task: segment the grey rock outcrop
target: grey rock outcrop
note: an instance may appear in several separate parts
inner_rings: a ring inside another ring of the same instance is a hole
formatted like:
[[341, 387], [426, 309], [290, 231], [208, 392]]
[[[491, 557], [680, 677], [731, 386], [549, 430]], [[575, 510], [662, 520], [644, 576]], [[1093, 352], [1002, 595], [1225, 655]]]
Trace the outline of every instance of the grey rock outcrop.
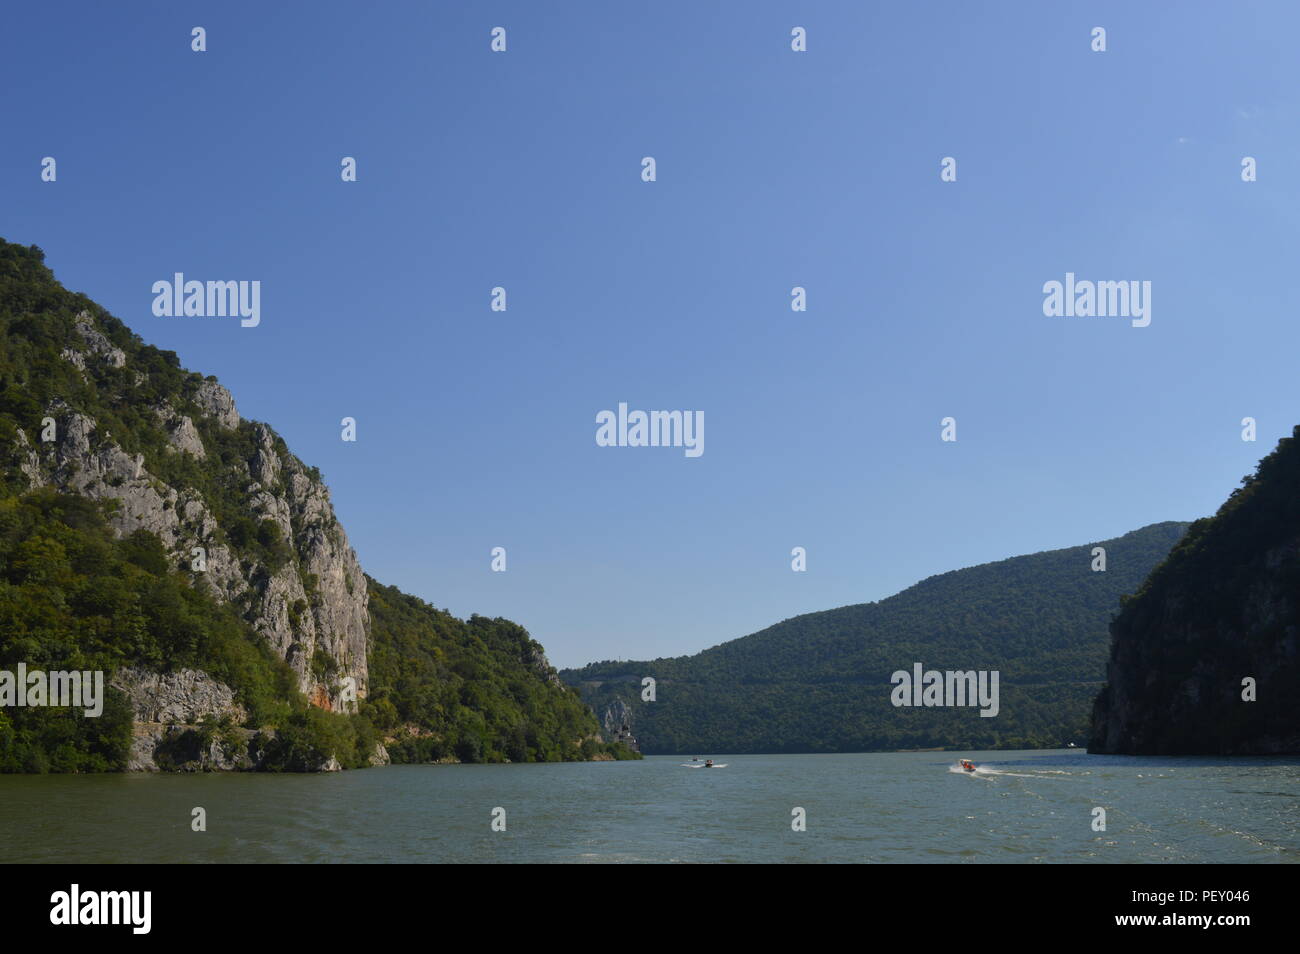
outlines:
[[237, 725], [247, 718], [245, 710], [236, 703], [233, 690], [204, 672], [191, 669], [182, 669], [167, 673], [161, 673], [129, 667], [117, 669], [110, 684], [125, 693], [130, 701], [133, 717], [139, 723], [198, 724], [209, 718], [217, 720], [228, 719]]
[[530, 666], [546, 681], [557, 687], [564, 685], [557, 672], [550, 663], [540, 643], [533, 643], [530, 647], [525, 659], [526, 664]]
[[639, 745], [632, 731], [632, 712], [622, 699], [616, 697], [606, 709], [602, 721], [605, 741], [621, 743], [634, 751], [639, 751]]
[[16, 447], [19, 469], [30, 485], [39, 483], [41, 476], [41, 461], [40, 454], [34, 449], [25, 432], [19, 427], [16, 436]]
[[631, 727], [631, 711], [621, 698], [615, 698], [606, 708], [602, 720], [602, 727], [607, 739], [611, 739], [625, 726]]
[[[250, 458], [235, 464], [234, 482], [243, 482], [249, 514], [276, 523], [289, 555], [280, 565], [267, 565], [250, 549], [236, 553], [203, 493], [189, 486], [171, 486], [150, 471], [143, 454], [127, 452], [90, 416], [58, 399], [44, 410], [57, 423], [54, 442], [35, 442], [19, 429], [16, 438], [21, 470], [31, 486], [46, 485], [118, 504], [111, 519], [115, 532], [124, 536], [141, 529], [156, 534], [179, 567], [192, 568], [201, 549], [204, 566], [194, 579], [218, 600], [238, 606], [245, 619], [298, 674], [301, 689], [315, 705], [335, 711], [351, 708], [368, 693], [368, 588], [359, 562], [334, 514], [327, 487], [295, 458], [267, 425], [241, 422], [230, 393], [214, 381], [204, 380], [192, 391], [193, 408], [223, 429], [251, 428], [255, 449]], [[172, 450], [204, 460], [207, 456], [201, 430], [187, 409], [163, 405], [153, 410]], [[77, 328], [86, 345], [81, 361], [102, 360], [121, 368], [127, 360], [84, 312], [77, 317]]]
[[249, 741], [255, 735], [248, 730], [234, 729], [215, 732], [207, 726], [136, 722], [133, 727], [132, 745], [126, 766], [126, 771], [141, 772], [176, 771], [185, 772], [226, 771], [254, 771], [261, 762], [250, 753]]
[[194, 398], [196, 404], [202, 409], [203, 413], [215, 419], [220, 426], [227, 429], [236, 429], [241, 421], [232, 395], [228, 390], [213, 380], [206, 380], [199, 385]]
[[236, 703], [232, 689], [201, 671], [189, 669], [160, 673], [133, 667], [116, 670], [111, 685], [127, 696], [134, 720], [132, 744], [127, 764], [128, 771], [224, 771], [253, 769], [256, 763], [248, 754], [247, 740], [252, 733], [234, 727], [246, 719], [246, 711]]
[[170, 444], [176, 451], [191, 454], [197, 458], [203, 460], [206, 456], [206, 452], [200, 436], [191, 418], [180, 414], [169, 427], [168, 436]]
[[[119, 368], [126, 366], [126, 355], [122, 350], [113, 345], [107, 337], [95, 327], [92, 317], [88, 312], [82, 311], [76, 317], [75, 327], [84, 339], [91, 354], [104, 360], [112, 367]], [[82, 369], [86, 368], [84, 360], [78, 361], [72, 357], [73, 363]]]

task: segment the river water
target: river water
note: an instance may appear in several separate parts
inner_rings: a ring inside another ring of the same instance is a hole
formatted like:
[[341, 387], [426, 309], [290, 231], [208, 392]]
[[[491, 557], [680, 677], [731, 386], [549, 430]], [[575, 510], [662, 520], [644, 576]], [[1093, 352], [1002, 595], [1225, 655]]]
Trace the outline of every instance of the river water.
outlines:
[[[830, 862], [1083, 863], [1294, 862], [1300, 859], [1300, 759], [1156, 758], [1095, 756], [1069, 751], [967, 753], [982, 766], [975, 777], [956, 771], [949, 753], [715, 756], [725, 768], [687, 769], [684, 757], [654, 757], [638, 762], [523, 765], [396, 766], [324, 775], [217, 774], [197, 775], [0, 776], [0, 848], [5, 862]], [[207, 831], [192, 831], [193, 809], [205, 809]], [[1094, 830], [1094, 809], [1105, 808], [1105, 831]], [[505, 831], [492, 830], [495, 809], [504, 809]], [[806, 830], [793, 830], [795, 808], [803, 808]]]

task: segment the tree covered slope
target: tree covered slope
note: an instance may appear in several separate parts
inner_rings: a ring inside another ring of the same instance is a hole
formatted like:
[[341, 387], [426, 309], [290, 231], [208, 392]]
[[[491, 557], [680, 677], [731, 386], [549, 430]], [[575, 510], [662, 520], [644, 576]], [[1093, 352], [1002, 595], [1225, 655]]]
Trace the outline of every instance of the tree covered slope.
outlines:
[[[1186, 523], [1155, 524], [1112, 540], [1014, 558], [937, 575], [884, 600], [799, 616], [692, 656], [637, 662], [603, 662], [560, 673], [601, 713], [621, 699], [632, 710], [632, 728], [646, 753], [757, 752], [834, 752], [936, 747], [988, 748], [1049, 746], [1086, 740], [1089, 707], [1103, 680], [1110, 620], [1123, 594], [1135, 591], [1183, 533]], [[891, 674], [919, 663], [936, 670], [999, 670], [1000, 714], [986, 719], [974, 708], [896, 708], [890, 703]], [[641, 679], [655, 677], [657, 701], [641, 702]], [[1106, 548], [1107, 570], [1092, 571], [1094, 546]]]
[[1089, 751], [1132, 754], [1276, 754], [1300, 752], [1300, 428], [1296, 428], [1229, 497], [1214, 517], [1193, 522], [1186, 535], [1123, 607], [1113, 624], [1107, 684], [1096, 700]]
[[0, 670], [102, 670], [110, 686], [103, 714], [91, 718], [71, 708], [0, 706], [0, 772], [184, 769], [314, 770], [370, 764], [396, 760], [533, 761], [626, 756], [626, 750], [599, 742], [597, 719], [557, 677], [536, 643], [515, 623], [476, 617], [464, 622], [371, 580], [361, 570], [318, 471], [297, 459], [272, 427], [240, 417], [232, 396], [214, 379], [183, 369], [175, 354], [152, 347], [92, 300], [63, 288], [46, 266], [41, 249], [0, 243]]

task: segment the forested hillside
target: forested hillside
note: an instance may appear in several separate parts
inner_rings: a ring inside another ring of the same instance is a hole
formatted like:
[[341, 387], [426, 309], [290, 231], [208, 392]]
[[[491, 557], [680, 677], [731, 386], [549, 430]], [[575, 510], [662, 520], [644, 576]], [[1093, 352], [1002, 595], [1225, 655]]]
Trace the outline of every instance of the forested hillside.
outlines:
[[369, 580], [372, 618], [371, 693], [367, 710], [377, 725], [397, 738], [386, 746], [394, 761], [434, 761], [453, 757], [463, 761], [548, 761], [588, 759], [607, 752], [617, 758], [634, 757], [625, 747], [602, 744], [591, 712], [575, 691], [562, 684], [544, 656], [543, 649], [521, 626], [505, 619], [474, 616], [464, 621], [394, 588]]
[[[603, 662], [560, 673], [600, 712], [620, 699], [632, 709], [632, 727], [646, 753], [866, 751], [932, 747], [990, 748], [1053, 746], [1086, 741], [1090, 705], [1102, 682], [1108, 643], [1107, 626], [1123, 594], [1135, 591], [1188, 525], [1169, 521], [1093, 544], [1023, 556], [937, 575], [884, 600], [799, 616], [692, 656], [637, 662]], [[891, 674], [920, 662], [928, 669], [1000, 671], [1001, 712], [995, 718], [982, 718], [976, 709], [896, 708], [890, 704]], [[641, 679], [655, 677], [657, 701], [641, 702]], [[1094, 546], [1106, 548], [1106, 571], [1092, 571]]]
[[1213, 517], [1194, 522], [1183, 539], [1123, 607], [1114, 623], [1107, 686], [1096, 701], [1090, 751], [1135, 754], [1276, 754], [1300, 752], [1300, 426], [1260, 463], [1257, 474], [1247, 476]]
[[456, 619], [365, 577], [318, 471], [296, 458], [272, 427], [240, 417], [231, 394], [213, 378], [185, 370], [175, 354], [152, 347], [88, 297], [68, 291], [53, 277], [39, 248], [0, 243], [0, 669], [102, 671], [111, 688], [103, 715], [88, 718], [71, 708], [0, 706], [0, 772], [190, 769], [318, 770], [386, 762], [385, 738], [398, 760], [528, 761], [628, 756], [626, 749], [601, 743], [596, 719], [559, 680], [525, 630], [507, 620]]

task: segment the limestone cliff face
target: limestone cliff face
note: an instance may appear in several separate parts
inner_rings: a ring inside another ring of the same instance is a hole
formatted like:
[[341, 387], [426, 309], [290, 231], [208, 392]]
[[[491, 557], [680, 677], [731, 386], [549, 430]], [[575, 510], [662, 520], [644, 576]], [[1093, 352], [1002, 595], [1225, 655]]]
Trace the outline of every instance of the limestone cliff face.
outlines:
[[551, 665], [541, 645], [534, 643], [529, 648], [524, 661], [544, 680], [554, 686], [560, 687], [564, 685], [558, 674], [557, 670]]
[[1300, 751], [1300, 430], [1296, 429], [1210, 520], [1197, 521], [1133, 599], [1127, 600], [1113, 624], [1107, 686], [1095, 702], [1090, 752], [1136, 754], [1277, 754]]
[[621, 698], [615, 698], [606, 708], [602, 720], [602, 726], [607, 740], [613, 740], [624, 726], [631, 727], [632, 712]]
[[130, 701], [134, 720], [138, 723], [198, 724], [206, 717], [227, 718], [237, 725], [246, 719], [246, 712], [236, 703], [233, 690], [199, 670], [183, 669], [163, 674], [132, 667], [125, 667], [116, 671], [111, 684], [125, 693]]
[[199, 670], [184, 669], [164, 674], [127, 666], [114, 673], [112, 685], [126, 694], [131, 706], [134, 724], [131, 750], [126, 768], [130, 771], [158, 771], [164, 768], [190, 767], [196, 770], [231, 770], [254, 767], [250, 758], [233, 755], [234, 747], [202, 734], [200, 724], [208, 719], [224, 720], [236, 725], [244, 721], [247, 713], [236, 703], [232, 689]]
[[[230, 393], [211, 379], [189, 382], [184, 400], [150, 407], [161, 441], [157, 466], [173, 476], [152, 472], [145, 454], [125, 452], [107, 426], [82, 412], [72, 396], [51, 401], [43, 410], [54, 426], [37, 434], [17, 433], [20, 469], [30, 485], [46, 485], [117, 503], [112, 525], [123, 536], [142, 528], [157, 535], [179, 566], [191, 569], [196, 585], [208, 588], [217, 599], [237, 606], [245, 619], [298, 674], [300, 687], [314, 704], [333, 711], [354, 707], [347, 701], [349, 680], [359, 700], [368, 689], [367, 653], [368, 593], [364, 575], [319, 476], [307, 469], [266, 425], [240, 419]], [[130, 356], [110, 343], [88, 312], [76, 317], [81, 346], [64, 349], [62, 356], [90, 379], [97, 363], [124, 373], [98, 376], [101, 381], [118, 381], [123, 402], [137, 401], [147, 375], [132, 368]], [[241, 530], [250, 523], [272, 546], [254, 546]], [[206, 470], [174, 466], [169, 456], [187, 457]], [[260, 525], [270, 521], [278, 531], [278, 540]], [[213, 499], [213, 486], [223, 487], [224, 498]]]
[[[14, 604], [36, 623], [0, 636], [1, 662], [83, 656], [111, 675], [102, 723], [44, 712], [0, 713], [0, 761], [5, 771], [133, 769], [171, 771], [241, 770], [312, 771], [431, 758], [549, 760], [589, 755], [596, 721], [561, 684], [540, 646], [516, 623], [476, 616], [463, 621], [364, 576], [318, 472], [297, 459], [271, 427], [241, 418], [232, 395], [215, 380], [183, 368], [176, 354], [152, 346], [91, 299], [62, 287], [46, 266], [41, 250], [0, 241], [0, 500], [5, 506], [4, 585], [24, 589]], [[403, 718], [421, 730], [389, 755], [378, 733]], [[325, 717], [304, 705], [303, 698], [322, 710], [362, 710], [358, 719]], [[111, 546], [104, 522], [125, 542]], [[44, 731], [58, 723], [71, 735]]]

